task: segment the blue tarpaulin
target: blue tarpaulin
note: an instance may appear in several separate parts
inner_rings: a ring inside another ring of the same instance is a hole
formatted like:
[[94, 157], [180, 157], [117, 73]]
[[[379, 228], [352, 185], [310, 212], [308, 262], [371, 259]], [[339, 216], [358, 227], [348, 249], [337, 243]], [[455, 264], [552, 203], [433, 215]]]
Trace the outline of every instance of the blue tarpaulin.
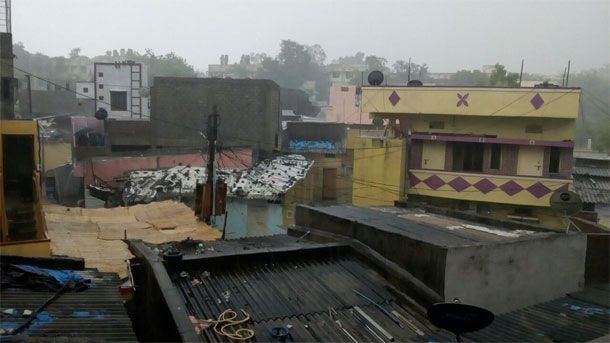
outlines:
[[324, 140], [317, 141], [299, 140], [290, 140], [288, 144], [291, 151], [297, 151], [320, 150], [335, 150], [337, 145], [333, 142]]
[[82, 284], [91, 287], [90, 280], [84, 279], [81, 275], [76, 272], [72, 270], [67, 270], [53, 269], [43, 268], [30, 265], [20, 264], [13, 264], [13, 266], [25, 272], [31, 273], [40, 276], [45, 277], [49, 277], [53, 278], [56, 282], [63, 286], [71, 279], [77, 284]]

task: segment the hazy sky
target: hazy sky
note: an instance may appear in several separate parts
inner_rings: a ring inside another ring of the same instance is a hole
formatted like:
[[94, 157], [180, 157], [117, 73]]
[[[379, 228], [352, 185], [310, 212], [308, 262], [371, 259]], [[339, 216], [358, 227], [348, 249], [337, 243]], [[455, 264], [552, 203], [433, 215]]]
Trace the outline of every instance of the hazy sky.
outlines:
[[218, 63], [220, 54], [229, 54], [231, 64], [243, 53], [260, 52], [277, 55], [280, 39], [291, 39], [303, 44], [321, 44], [328, 56], [327, 62], [344, 55], [351, 55], [358, 51], [385, 57], [391, 62], [411, 57], [415, 62], [428, 64], [431, 71], [440, 72], [479, 68], [484, 64], [503, 63], [512, 71], [518, 71], [521, 59], [526, 58], [525, 72], [553, 74], [562, 72], [569, 58], [573, 68], [579, 70], [610, 63], [610, 0], [604, 0], [436, 0], [417, 1], [411, 0], [360, 1], [356, 0], [229, 0], [215, 1], [193, 0], [13, 0], [13, 33], [15, 42], [23, 42], [28, 50], [54, 56], [67, 54], [71, 48], [80, 47], [86, 56], [99, 55], [110, 49], [130, 48], [143, 52], [145, 48], [152, 48], [157, 54], [172, 51], [183, 57], [198, 70], [207, 70], [207, 64]]

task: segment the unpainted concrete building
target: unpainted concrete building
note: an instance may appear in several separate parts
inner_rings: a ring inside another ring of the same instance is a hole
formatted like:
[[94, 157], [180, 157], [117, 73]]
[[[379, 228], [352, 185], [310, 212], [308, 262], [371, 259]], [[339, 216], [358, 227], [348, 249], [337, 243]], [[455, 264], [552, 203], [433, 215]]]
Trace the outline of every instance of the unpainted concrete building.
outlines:
[[259, 158], [267, 157], [279, 144], [279, 133], [281, 128], [280, 89], [276, 83], [270, 80], [155, 77], [151, 95], [151, 135], [152, 145], [168, 148], [201, 148], [206, 142], [202, 134], [206, 129], [208, 115], [212, 112], [213, 106], [217, 106], [220, 117], [220, 123], [218, 131], [218, 141], [225, 147], [253, 147]]
[[585, 264], [587, 249], [587, 235], [579, 233], [561, 234], [542, 230], [539, 226], [524, 224], [518, 227], [501, 227], [488, 223], [455, 218], [415, 209], [388, 207], [371, 208], [348, 206], [313, 207], [301, 205], [296, 208], [296, 225], [312, 232], [321, 232], [354, 239], [376, 251], [400, 268], [405, 279], [410, 281], [404, 285], [406, 293], [411, 285], [418, 289], [416, 297], [433, 301], [438, 298], [450, 303], [457, 298], [462, 302], [486, 308], [498, 314], [558, 298], [568, 293], [582, 290], [585, 283]]

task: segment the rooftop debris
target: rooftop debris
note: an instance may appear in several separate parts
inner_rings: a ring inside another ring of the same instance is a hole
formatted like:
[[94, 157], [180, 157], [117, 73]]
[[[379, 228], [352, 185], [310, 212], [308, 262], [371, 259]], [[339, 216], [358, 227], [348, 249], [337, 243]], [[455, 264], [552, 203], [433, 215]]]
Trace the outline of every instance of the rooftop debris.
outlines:
[[300, 180], [304, 179], [313, 163], [313, 161], [307, 159], [301, 155], [286, 155], [284, 156], [278, 156], [271, 160], [264, 160], [249, 170], [243, 172], [235, 179], [237, 180], [234, 184], [228, 183], [228, 188], [232, 196], [256, 199], [275, 199], [284, 194]]
[[185, 196], [192, 196], [195, 190], [197, 183], [204, 183], [207, 177], [205, 168], [201, 167], [177, 166], [172, 168], [164, 170], [140, 171], [134, 171], [128, 174], [128, 180], [123, 189], [123, 200], [125, 204], [129, 204], [148, 203], [152, 201]]
[[[298, 181], [305, 177], [313, 162], [300, 155], [287, 155], [265, 160], [248, 170], [243, 171], [232, 169], [218, 171], [218, 177], [224, 179], [228, 186], [229, 196], [273, 200], [288, 191]], [[193, 196], [198, 183], [204, 183], [207, 179], [206, 169], [202, 167], [178, 166], [169, 169], [148, 171], [134, 171], [128, 174], [128, 179], [123, 188], [123, 200], [125, 204], [149, 203], [153, 201], [168, 199], [174, 199]]]
[[184, 204], [171, 201], [163, 201], [147, 204], [107, 209], [86, 209], [65, 207], [56, 205], [44, 205], [44, 212], [53, 253], [57, 255], [64, 255], [85, 258], [87, 267], [94, 267], [104, 272], [114, 272], [125, 278], [127, 274], [127, 269], [124, 261], [132, 256], [123, 240], [125, 237], [141, 239], [146, 242], [157, 244], [168, 242], [182, 241], [189, 237], [194, 240], [205, 241], [214, 240], [220, 238], [219, 231], [197, 220], [192, 210]]

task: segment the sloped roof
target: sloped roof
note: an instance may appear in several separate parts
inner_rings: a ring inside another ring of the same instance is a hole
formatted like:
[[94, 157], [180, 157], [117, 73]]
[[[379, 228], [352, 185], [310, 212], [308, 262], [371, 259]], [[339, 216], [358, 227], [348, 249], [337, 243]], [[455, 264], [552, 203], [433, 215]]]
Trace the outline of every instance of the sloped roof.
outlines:
[[[26, 329], [18, 337], [22, 339], [27, 336], [36, 339], [58, 340], [69, 339], [100, 341], [109, 340], [124, 342], [138, 342], [117, 287], [121, 284], [117, 274], [98, 272], [96, 268], [76, 271], [86, 279], [91, 279], [94, 287], [78, 292], [70, 291], [65, 293], [44, 309], [43, 313]], [[0, 292], [3, 309], [11, 308], [21, 312], [26, 309], [35, 311], [56, 292], [47, 292], [18, 288], [3, 288]], [[26, 320], [20, 316], [2, 316], [2, 329], [15, 328]]]
[[602, 177], [573, 174], [574, 182], [574, 189], [577, 194], [579, 194], [583, 202], [589, 203], [606, 204], [610, 204], [610, 178]]

